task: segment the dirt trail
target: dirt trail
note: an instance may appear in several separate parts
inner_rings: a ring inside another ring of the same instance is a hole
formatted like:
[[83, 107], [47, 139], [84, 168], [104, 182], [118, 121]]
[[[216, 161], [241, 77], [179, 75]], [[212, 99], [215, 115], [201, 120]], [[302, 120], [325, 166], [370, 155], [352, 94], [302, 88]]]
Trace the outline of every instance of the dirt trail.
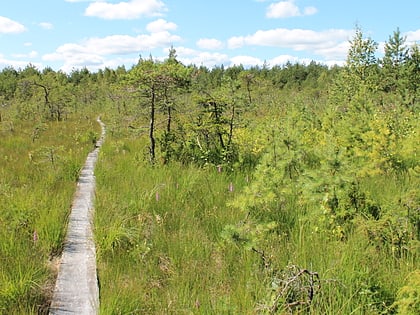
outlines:
[[77, 315], [97, 314], [99, 307], [99, 291], [96, 267], [96, 254], [92, 228], [93, 211], [95, 190], [95, 183], [94, 168], [99, 154], [99, 150], [105, 138], [105, 126], [99, 118], [97, 120], [103, 130], [100, 138], [96, 144], [96, 148], [89, 154], [79, 177], [76, 192], [74, 198], [69, 221], [66, 239], [60, 264], [58, 275], [50, 308], [50, 314], [58, 315], [65, 314], [79, 314]]

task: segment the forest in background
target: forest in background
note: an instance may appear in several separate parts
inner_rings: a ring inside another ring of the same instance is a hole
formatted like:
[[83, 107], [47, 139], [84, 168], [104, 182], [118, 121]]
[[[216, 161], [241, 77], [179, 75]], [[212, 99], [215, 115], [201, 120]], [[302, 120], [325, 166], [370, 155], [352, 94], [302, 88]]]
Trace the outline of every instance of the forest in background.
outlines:
[[[173, 48], [165, 60], [142, 58], [131, 68], [106, 69], [93, 73], [86, 69], [75, 70], [68, 74], [48, 68], [40, 70], [30, 64], [24, 69], [5, 68], [0, 73], [0, 158], [1, 166], [0, 193], [3, 201], [0, 206], [0, 311], [9, 314], [43, 313], [47, 308], [55, 273], [54, 264], [61, 251], [72, 190], [86, 154], [93, 146], [98, 135], [95, 119], [99, 114], [107, 126], [108, 134], [97, 168], [97, 194], [95, 225], [101, 295], [101, 314], [417, 314], [420, 310], [420, 241], [419, 146], [420, 51], [418, 45], [408, 46], [398, 30], [386, 41], [384, 57], [376, 58], [378, 44], [357, 28], [344, 66], [328, 67], [317, 63], [245, 68], [241, 66], [208, 68], [180, 63]], [[45, 192], [54, 190], [56, 199]]]

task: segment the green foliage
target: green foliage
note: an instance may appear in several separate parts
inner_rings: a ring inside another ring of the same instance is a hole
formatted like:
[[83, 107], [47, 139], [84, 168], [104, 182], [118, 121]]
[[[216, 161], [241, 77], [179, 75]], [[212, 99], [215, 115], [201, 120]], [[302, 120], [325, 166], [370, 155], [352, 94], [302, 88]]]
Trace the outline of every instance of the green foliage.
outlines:
[[272, 222], [264, 224], [253, 224], [250, 222], [245, 222], [238, 226], [229, 225], [225, 226], [221, 234], [222, 239], [229, 243], [232, 243], [238, 246], [242, 246], [248, 250], [255, 249], [259, 248], [260, 242], [264, 240], [269, 232], [273, 231], [276, 227], [276, 223]]
[[149, 152], [151, 164], [155, 163], [156, 155], [156, 141], [155, 137], [156, 111], [159, 108], [167, 114], [166, 127], [164, 135], [161, 139], [162, 147], [164, 151], [163, 157], [165, 163], [169, 162], [173, 153], [172, 144], [173, 137], [172, 134], [172, 128], [173, 112], [176, 108], [173, 92], [187, 87], [189, 83], [189, 77], [190, 69], [186, 67], [176, 60], [175, 50], [172, 49], [167, 60], [162, 63], [155, 61], [151, 58], [147, 60], [140, 59], [136, 67], [130, 70], [127, 77], [128, 81], [132, 84], [148, 102], [150, 123], [149, 126], [149, 139], [150, 141]]
[[18, 77], [18, 72], [14, 69], [10, 67], [6, 67], [1, 71], [0, 76], [0, 91], [1, 99], [0, 99], [2, 103], [4, 102], [11, 101], [13, 98], [17, 87]]
[[349, 73], [359, 80], [363, 81], [368, 84], [371, 82], [368, 82], [370, 77], [375, 74], [377, 60], [375, 54], [378, 44], [370, 38], [364, 38], [362, 30], [358, 26], [355, 31], [354, 38], [350, 42], [350, 46], [347, 57], [346, 63]]
[[397, 299], [393, 305], [397, 310], [397, 314], [414, 315], [420, 313], [420, 270], [416, 270], [408, 275], [407, 280], [407, 284], [399, 289], [397, 295]]
[[408, 48], [405, 44], [406, 39], [401, 36], [399, 29], [397, 29], [385, 44], [385, 54], [381, 62], [383, 69], [383, 88], [385, 92], [389, 92], [398, 90], [401, 91], [401, 88], [405, 87], [407, 83], [405, 81], [407, 78], [404, 67], [408, 59]]

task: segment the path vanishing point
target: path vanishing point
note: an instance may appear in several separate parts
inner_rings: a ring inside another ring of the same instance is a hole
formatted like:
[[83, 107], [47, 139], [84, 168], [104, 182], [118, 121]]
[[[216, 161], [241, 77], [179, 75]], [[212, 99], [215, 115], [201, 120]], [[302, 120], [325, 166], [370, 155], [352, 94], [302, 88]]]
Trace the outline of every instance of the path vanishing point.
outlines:
[[99, 154], [99, 150], [105, 138], [105, 126], [99, 118], [97, 120], [101, 126], [102, 130], [100, 139], [97, 141], [95, 149], [89, 154], [79, 177], [70, 215], [69, 218], [68, 228], [51, 305], [49, 311], [51, 315], [67, 315], [71, 314], [84, 315], [97, 314], [99, 307], [99, 290], [96, 265], [96, 251], [94, 241], [92, 226], [95, 190], [95, 183], [94, 168]]

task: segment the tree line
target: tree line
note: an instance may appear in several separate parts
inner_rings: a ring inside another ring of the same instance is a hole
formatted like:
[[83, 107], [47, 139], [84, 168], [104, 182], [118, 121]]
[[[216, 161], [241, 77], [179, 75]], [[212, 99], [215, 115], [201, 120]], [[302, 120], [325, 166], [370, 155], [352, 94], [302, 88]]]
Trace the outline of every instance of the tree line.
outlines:
[[[87, 107], [101, 108], [106, 104], [119, 115], [141, 115], [148, 118], [149, 160], [155, 164], [159, 147], [159, 160], [166, 163], [173, 159], [183, 161], [191, 161], [201, 164], [234, 164], [240, 157], [236, 132], [246, 125], [244, 117], [256, 108], [263, 108], [267, 104], [266, 96], [286, 97], [286, 91], [309, 95], [314, 100], [326, 98], [344, 110], [352, 103], [357, 107], [401, 105], [415, 110], [419, 100], [420, 64], [419, 45], [408, 46], [405, 39], [397, 29], [385, 44], [385, 52], [382, 58], [376, 58], [378, 44], [370, 38], [366, 38], [358, 27], [351, 42], [345, 66], [330, 67], [314, 62], [308, 64], [292, 63], [271, 67], [267, 64], [246, 68], [240, 65], [227, 68], [219, 66], [210, 69], [203, 66], [185, 65], [178, 61], [175, 49], [171, 48], [167, 59], [142, 58], [128, 70], [123, 66], [114, 69], [106, 68], [92, 73], [87, 68], [75, 69], [69, 73], [54, 70], [49, 67], [41, 70], [30, 64], [23, 69], [5, 68], [0, 72], [0, 120], [8, 108], [17, 119], [63, 120], [68, 116]], [[138, 128], [132, 124], [133, 129]]]

